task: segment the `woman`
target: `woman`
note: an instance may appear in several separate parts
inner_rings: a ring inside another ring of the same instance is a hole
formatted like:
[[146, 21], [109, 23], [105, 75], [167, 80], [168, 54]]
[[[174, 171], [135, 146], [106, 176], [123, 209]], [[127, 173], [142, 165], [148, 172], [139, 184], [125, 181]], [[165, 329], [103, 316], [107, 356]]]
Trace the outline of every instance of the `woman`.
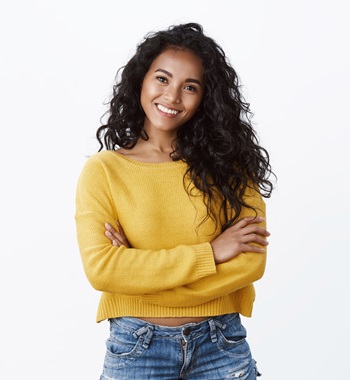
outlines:
[[236, 378], [252, 380], [259, 376], [246, 339], [246, 332], [240, 321], [240, 314], [250, 317], [255, 296], [253, 283], [264, 274], [268, 233], [265, 223], [265, 206], [261, 196], [270, 196], [272, 185], [268, 178], [271, 172], [267, 152], [259, 145], [249, 117], [249, 106], [242, 98], [236, 73], [227, 61], [223, 50], [210, 38], [205, 36], [200, 25], [191, 22], [148, 35], [138, 47], [136, 53], [123, 69], [110, 104], [108, 121], [97, 130], [97, 138], [101, 145], [100, 151], [88, 159], [80, 176], [77, 189], [76, 216], [78, 240], [85, 272], [93, 287], [102, 292], [96, 321], [110, 320], [110, 335], [101, 379], [213, 379]]

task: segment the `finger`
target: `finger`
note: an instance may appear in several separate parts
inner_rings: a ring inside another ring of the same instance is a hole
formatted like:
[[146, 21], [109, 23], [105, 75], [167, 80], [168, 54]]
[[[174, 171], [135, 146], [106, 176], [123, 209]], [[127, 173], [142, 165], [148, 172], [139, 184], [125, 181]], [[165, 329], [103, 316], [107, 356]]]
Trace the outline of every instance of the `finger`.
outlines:
[[247, 235], [243, 236], [241, 241], [244, 243], [256, 243], [265, 246], [266, 246], [270, 243], [267, 240], [259, 235], [255, 234], [249, 234], [251, 235]]
[[121, 225], [117, 219], [116, 222], [116, 223], [118, 227], [119, 231], [119, 233], [125, 237], [125, 234], [123, 229]]
[[106, 229], [105, 234], [110, 240], [116, 239], [121, 240], [122, 238], [117, 231], [112, 232], [108, 230], [107, 231]]
[[116, 235], [120, 235], [119, 231], [116, 230], [111, 224], [107, 222], [106, 224], [105, 222], [105, 227], [107, 231], [111, 232], [112, 234], [116, 236]]
[[110, 231], [113, 235], [116, 231], [115, 229], [110, 223], [106, 222], [105, 225], [106, 230]]
[[112, 242], [113, 245], [120, 247], [120, 246], [124, 246], [129, 248], [129, 245], [127, 241], [123, 239], [120, 239], [114, 238]]
[[108, 238], [108, 240], [109, 238], [112, 243], [114, 238], [115, 239], [114, 235], [109, 231], [105, 231], [105, 234]]
[[260, 223], [264, 221], [265, 219], [265, 218], [257, 216], [255, 217], [246, 217], [240, 220], [235, 224], [231, 227], [237, 226], [239, 228], [243, 228], [250, 224], [255, 223]]
[[116, 219], [116, 223], [118, 227], [118, 232], [112, 225], [107, 222], [105, 225], [106, 230], [110, 232], [113, 236], [120, 240], [126, 240], [126, 237], [124, 231], [121, 226], [119, 222]]
[[114, 239], [112, 242], [113, 246], [121, 247], [119, 246], [123, 245], [122, 242], [118, 241], [120, 240]]
[[124, 237], [118, 233], [118, 232], [114, 230], [116, 232], [112, 233], [113, 232], [106, 230], [108, 231], [105, 231], [106, 236], [112, 241], [114, 240], [112, 239], [117, 239], [119, 241], [123, 241], [124, 239]]
[[118, 247], [124, 244], [123, 243], [123, 242], [117, 238], [111, 233], [108, 231], [106, 231], [105, 234], [110, 240], [114, 246], [118, 246]]
[[259, 235], [266, 236], [266, 237], [270, 236], [270, 233], [263, 227], [256, 225], [249, 225], [243, 228], [242, 227], [242, 232], [246, 233], [244, 234], [249, 234], [254, 233]]
[[265, 253], [267, 249], [260, 247], [247, 244], [243, 244], [242, 247], [242, 253], [252, 252], [253, 253]]
[[266, 220], [265, 219], [264, 217], [257, 216], [253, 216], [255, 217], [247, 217], [242, 220], [245, 220], [248, 224], [255, 223], [257, 224], [262, 222]]

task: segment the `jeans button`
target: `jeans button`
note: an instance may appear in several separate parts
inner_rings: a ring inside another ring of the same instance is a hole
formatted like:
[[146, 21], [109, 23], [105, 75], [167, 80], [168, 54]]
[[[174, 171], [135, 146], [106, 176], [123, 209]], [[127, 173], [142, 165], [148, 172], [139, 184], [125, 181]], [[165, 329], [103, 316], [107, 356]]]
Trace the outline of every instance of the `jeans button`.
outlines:
[[183, 332], [184, 335], [187, 336], [190, 334], [190, 328], [185, 328], [185, 330]]

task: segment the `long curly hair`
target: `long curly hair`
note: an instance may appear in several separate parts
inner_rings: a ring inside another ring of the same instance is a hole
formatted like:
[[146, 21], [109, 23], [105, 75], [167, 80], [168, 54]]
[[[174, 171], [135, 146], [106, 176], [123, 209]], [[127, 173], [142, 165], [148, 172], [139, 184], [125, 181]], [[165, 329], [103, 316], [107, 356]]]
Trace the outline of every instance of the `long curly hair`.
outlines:
[[[218, 205], [224, 214], [225, 221], [222, 229], [224, 230], [237, 220], [243, 207], [251, 207], [244, 202], [244, 194], [248, 186], [260, 191], [263, 197], [270, 197], [273, 187], [269, 178], [272, 173], [270, 165], [268, 152], [259, 145], [259, 141], [251, 123], [252, 113], [241, 92], [238, 75], [228, 61], [222, 48], [211, 38], [204, 34], [202, 26], [196, 23], [188, 23], [170, 27], [166, 30], [148, 34], [138, 46], [135, 54], [124, 67], [118, 70], [116, 83], [113, 88], [113, 96], [109, 104], [108, 118], [107, 123], [100, 126], [95, 134], [100, 144], [100, 149], [115, 150], [119, 148], [132, 149], [140, 138], [147, 140], [148, 136], [143, 129], [145, 114], [141, 106], [140, 99], [142, 82], [152, 63], [162, 52], [169, 48], [189, 50], [201, 59], [204, 69], [204, 94], [197, 113], [178, 130], [176, 141], [171, 156], [173, 160], [183, 160], [189, 165], [185, 175], [189, 176], [194, 186], [202, 192], [207, 211], [206, 219], [211, 217], [217, 224], [218, 218], [214, 211]], [[234, 209], [233, 218], [229, 218], [228, 208]], [[190, 186], [186, 189], [190, 193]]]

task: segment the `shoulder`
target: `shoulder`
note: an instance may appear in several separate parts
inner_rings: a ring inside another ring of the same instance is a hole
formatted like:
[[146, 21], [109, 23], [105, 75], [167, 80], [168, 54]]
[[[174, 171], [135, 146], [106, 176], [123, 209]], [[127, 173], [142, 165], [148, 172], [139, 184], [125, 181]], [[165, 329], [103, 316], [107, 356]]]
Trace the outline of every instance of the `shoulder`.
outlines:
[[97, 181], [101, 179], [106, 177], [106, 173], [110, 171], [113, 166], [113, 162], [115, 159], [116, 154], [112, 151], [102, 151], [92, 155], [88, 157], [83, 165], [79, 178], [79, 182], [92, 181]]
[[248, 205], [252, 207], [257, 210], [259, 210], [263, 212], [265, 212], [266, 206], [265, 202], [258, 187], [251, 184], [246, 187], [245, 192], [243, 197], [243, 201]]
[[114, 156], [112, 151], [102, 151], [87, 158], [78, 179], [76, 191], [76, 209], [77, 215], [90, 211], [100, 213], [105, 213], [105, 210], [111, 210], [113, 207], [111, 199], [110, 182], [111, 174], [110, 172], [112, 167], [111, 163]]
[[98, 163], [104, 165], [102, 164], [107, 163], [113, 160], [115, 157], [116, 156], [115, 151], [108, 150], [105, 150], [95, 153], [87, 158], [86, 163], [87, 164], [94, 164]]
[[131, 172], [133, 173], [137, 172], [139, 165], [135, 165], [134, 161], [128, 157], [111, 150], [103, 150], [88, 157], [84, 164], [81, 172], [79, 181], [107, 182], [116, 181], [129, 176]]
[[115, 165], [115, 161], [117, 158], [117, 154], [113, 151], [108, 150], [104, 150], [96, 153], [88, 157], [83, 166], [83, 172], [86, 171], [96, 171], [94, 170], [100, 171], [112, 165]]

